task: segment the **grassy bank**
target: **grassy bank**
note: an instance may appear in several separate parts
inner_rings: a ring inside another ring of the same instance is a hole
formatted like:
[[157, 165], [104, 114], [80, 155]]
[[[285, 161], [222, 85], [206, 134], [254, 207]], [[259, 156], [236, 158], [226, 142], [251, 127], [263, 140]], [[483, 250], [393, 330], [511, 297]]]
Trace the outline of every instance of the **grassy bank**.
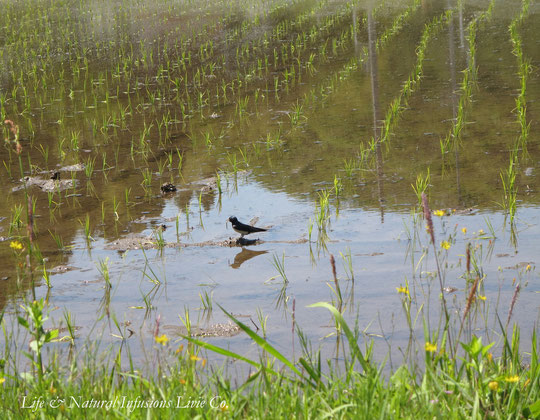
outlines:
[[358, 332], [351, 331], [333, 306], [323, 304], [334, 313], [338, 330], [349, 338], [347, 356], [339, 368], [332, 360], [322, 361], [318, 355], [305, 353], [298, 361], [287, 360], [262, 338], [255, 338], [261, 346], [260, 360], [248, 361], [253, 365], [252, 374], [247, 378], [231, 380], [228, 374], [207, 364], [197, 345], [175, 345], [164, 335], [156, 336], [157, 371], [152, 374], [143, 374], [133, 366], [121, 366], [119, 353], [96, 354], [86, 350], [70, 361], [66, 354], [54, 353], [40, 375], [36, 364], [27, 373], [14, 369], [4, 353], [2, 372], [2, 418], [192, 418], [198, 416], [205, 418], [466, 418], [537, 418], [540, 414], [540, 371], [537, 354], [536, 335], [532, 337], [532, 354], [522, 358], [519, 349], [519, 331], [515, 328], [512, 337], [505, 337], [503, 353], [498, 359], [490, 353], [491, 344], [485, 344], [478, 337], [460, 345], [460, 356], [454, 359], [436, 343], [425, 342], [425, 369], [421, 371], [402, 365], [389, 375], [382, 375], [383, 366], [372, 363], [369, 349], [361, 350], [357, 345]]

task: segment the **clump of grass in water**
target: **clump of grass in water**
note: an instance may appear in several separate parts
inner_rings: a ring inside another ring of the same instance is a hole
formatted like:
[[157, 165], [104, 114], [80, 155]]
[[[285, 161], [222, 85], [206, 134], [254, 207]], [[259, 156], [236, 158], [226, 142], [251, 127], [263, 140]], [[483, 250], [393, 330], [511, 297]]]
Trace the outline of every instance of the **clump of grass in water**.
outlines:
[[284, 283], [289, 283], [289, 281], [286, 275], [285, 270], [284, 257], [285, 259], [285, 253], [283, 253], [281, 259], [275, 254], [273, 256], [272, 262], [279, 274], [282, 278]]
[[348, 177], [352, 177], [353, 173], [353, 172], [356, 168], [356, 164], [355, 160], [351, 158], [352, 159], [344, 159], [344, 168], [345, 172]]
[[516, 180], [516, 166], [518, 162], [517, 149], [514, 149], [511, 153], [509, 164], [506, 170], [501, 171], [500, 175], [503, 187], [503, 199], [500, 205], [510, 216], [511, 223], [513, 222], [517, 208], [517, 187], [515, 182]]
[[279, 130], [272, 134], [267, 132], [266, 142], [266, 146], [267, 150], [268, 150], [281, 147], [283, 143], [283, 141], [281, 137], [281, 130]]
[[163, 230], [160, 225], [160, 227], [154, 229], [153, 232], [155, 241], [154, 242], [154, 243], [160, 251], [161, 250], [166, 246], [166, 242], [163, 235]]
[[200, 292], [199, 295], [202, 305], [203, 310], [209, 313], [209, 314], [212, 312], [213, 308], [213, 291], [209, 294], [205, 289], [202, 294]]
[[428, 167], [427, 173], [424, 177], [420, 174], [417, 175], [416, 183], [413, 185], [411, 185], [417, 197], [419, 205], [421, 206], [422, 204], [422, 195], [426, 193], [428, 188], [430, 185], [430, 170]]

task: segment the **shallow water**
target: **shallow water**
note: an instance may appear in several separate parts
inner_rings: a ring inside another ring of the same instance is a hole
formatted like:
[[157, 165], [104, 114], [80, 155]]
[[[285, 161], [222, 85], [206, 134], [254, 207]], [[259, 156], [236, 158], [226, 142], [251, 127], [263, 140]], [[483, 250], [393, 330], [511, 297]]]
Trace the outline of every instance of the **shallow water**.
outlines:
[[[144, 358], [143, 348], [151, 348], [156, 327], [177, 340], [185, 331], [179, 318], [188, 309], [193, 323], [202, 328], [227, 321], [218, 304], [255, 328], [258, 308], [268, 317], [267, 335], [271, 343], [288, 355], [299, 352], [299, 341], [291, 332], [294, 322], [328, 356], [335, 352], [334, 324], [326, 311], [306, 306], [321, 301], [337, 302], [329, 257], [334, 254], [346, 318], [375, 340], [376, 358], [389, 354], [399, 362], [413, 332], [422, 344], [422, 322], [408, 327], [397, 288], [408, 283], [413, 311], [436, 327], [440, 313], [439, 288], [434, 257], [412, 184], [430, 172], [429, 193], [431, 209], [444, 209], [449, 215], [433, 218], [446, 287], [457, 289], [445, 295], [457, 330], [468, 299], [464, 254], [471, 242], [482, 282], [466, 334], [482, 334], [497, 342], [502, 334], [495, 315], [505, 322], [510, 311], [524, 338], [537, 326], [540, 314], [538, 302], [539, 166], [539, 9], [533, 4], [520, 29], [524, 57], [533, 65], [526, 86], [528, 135], [526, 153], [520, 149], [516, 175], [517, 209], [514, 224], [499, 203], [503, 201], [501, 174], [509, 165], [510, 150], [521, 132], [515, 110], [520, 84], [508, 26], [521, 9], [521, 2], [496, 2], [491, 19], [478, 25], [476, 55], [478, 74], [457, 147], [442, 156], [440, 146], [457, 116], [463, 72], [470, 60], [467, 25], [488, 7], [489, 2], [425, 1], [412, 8], [401, 29], [377, 50], [373, 43], [413, 1], [392, 2], [372, 9], [369, 2], [238, 2], [230, 8], [219, 2], [117, 2], [117, 7], [61, 1], [36, 23], [30, 6], [11, 2], [0, 24], [4, 29], [0, 44], [2, 67], [2, 117], [20, 126], [22, 174], [13, 144], [1, 149], [4, 200], [0, 204], [0, 260], [3, 268], [0, 297], [10, 331], [16, 330], [14, 316], [21, 302], [30, 296], [30, 283], [16, 267], [21, 261], [9, 244], [26, 236], [26, 222], [13, 223], [16, 206], [26, 209], [22, 175], [46, 180], [58, 169], [62, 180], [76, 180], [76, 187], [48, 194], [35, 186], [27, 188], [35, 204], [35, 238], [50, 273], [51, 289], [38, 280], [36, 296], [47, 298], [52, 308], [50, 326], [64, 325], [63, 311], [73, 314], [80, 341], [101, 336], [105, 344], [118, 341], [114, 317], [126, 331], [133, 355]], [[421, 77], [386, 141], [364, 161], [357, 156], [373, 136], [378, 140], [386, 113], [412, 71], [424, 26], [450, 8], [454, 15], [428, 42]], [[270, 228], [257, 236], [262, 242], [252, 246], [222, 246], [238, 235], [225, 222], [230, 215]], [[257, 350], [246, 335], [206, 338], [252, 357]], [[329, 194], [329, 222], [320, 232], [316, 219], [324, 192]], [[160, 186], [170, 181], [179, 188], [175, 193], [161, 194]], [[66, 165], [93, 164], [95, 170], [62, 170]], [[113, 289], [104, 286], [103, 264], [107, 265]], [[280, 276], [275, 261], [283, 262], [288, 284]], [[205, 310], [200, 296], [211, 295], [212, 307]], [[514, 308], [510, 309], [517, 283], [521, 286]], [[444, 239], [452, 246], [447, 252], [439, 246]], [[33, 278], [42, 279], [43, 267], [38, 267]], [[344, 161], [355, 163], [350, 175]], [[155, 246], [161, 234], [166, 246]], [[144, 187], [144, 171], [152, 177]], [[84, 228], [88, 216], [88, 240]]]

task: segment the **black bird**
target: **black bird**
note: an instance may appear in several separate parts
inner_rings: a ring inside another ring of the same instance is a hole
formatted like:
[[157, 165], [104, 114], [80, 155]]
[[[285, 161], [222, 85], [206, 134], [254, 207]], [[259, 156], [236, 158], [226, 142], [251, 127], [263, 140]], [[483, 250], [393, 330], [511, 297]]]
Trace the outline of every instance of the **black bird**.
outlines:
[[241, 238], [245, 237], [244, 236], [252, 233], [261, 232], [267, 231], [267, 229], [257, 227], [249, 225], [239, 222], [237, 218], [234, 216], [232, 216], [228, 218], [228, 220], [232, 224], [232, 228], [237, 232], [241, 234]]

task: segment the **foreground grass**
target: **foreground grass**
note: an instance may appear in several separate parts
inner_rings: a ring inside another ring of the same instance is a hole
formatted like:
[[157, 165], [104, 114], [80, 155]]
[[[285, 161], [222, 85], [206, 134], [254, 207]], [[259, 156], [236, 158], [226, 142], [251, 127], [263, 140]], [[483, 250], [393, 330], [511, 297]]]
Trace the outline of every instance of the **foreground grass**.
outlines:
[[[1, 410], [2, 418], [185, 418], [417, 418], [540, 418], [540, 369], [538, 363], [536, 333], [532, 337], [532, 352], [526, 363], [520, 358], [518, 330], [505, 342], [502, 356], [496, 359], [489, 351], [491, 344], [483, 345], [481, 339], [474, 337], [467, 343], [461, 343], [461, 357], [453, 359], [444, 351], [437, 350], [437, 344], [425, 343], [425, 368], [420, 370], [403, 365], [386, 377], [382, 375], [383, 365], [375, 365], [370, 360], [370, 347], [362, 351], [358, 345], [358, 333], [351, 330], [335, 308], [327, 303], [316, 304], [333, 312], [338, 330], [348, 341], [348, 350], [344, 362], [337, 367], [330, 361], [322, 367], [319, 355], [306, 353], [295, 363], [286, 359], [266, 341], [240, 322], [234, 320], [261, 347], [260, 360], [242, 360], [254, 366], [253, 373], [242, 383], [241, 378], [232, 382], [228, 374], [210, 367], [200, 355], [200, 347], [192, 337], [188, 345], [177, 347], [164, 335], [156, 337], [156, 370], [144, 375], [132, 366], [127, 369], [121, 367], [120, 354], [123, 350], [97, 355], [89, 349], [85, 349], [83, 358], [66, 359], [64, 355], [53, 353], [42, 373], [17, 371], [7, 359], [2, 360]], [[229, 351], [200, 342], [203, 347], [225, 354]]]

